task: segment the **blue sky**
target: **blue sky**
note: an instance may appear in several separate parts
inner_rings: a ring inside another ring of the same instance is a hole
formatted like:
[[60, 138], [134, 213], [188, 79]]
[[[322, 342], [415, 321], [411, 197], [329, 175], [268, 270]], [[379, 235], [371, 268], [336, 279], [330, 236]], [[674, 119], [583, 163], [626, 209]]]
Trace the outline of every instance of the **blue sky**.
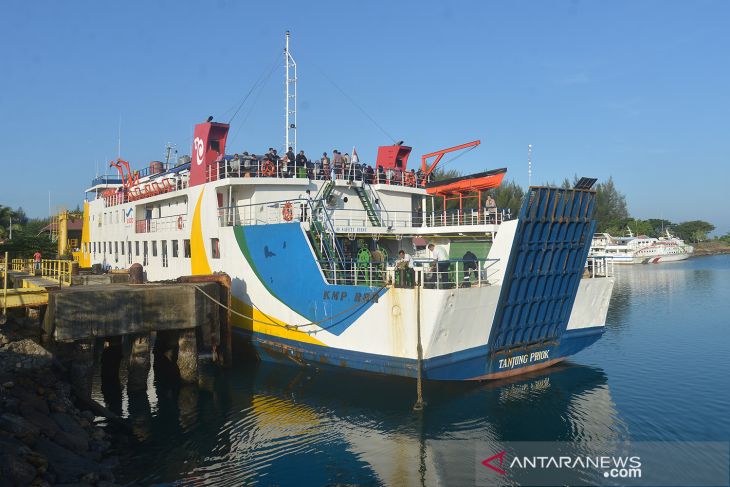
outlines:
[[[483, 145], [448, 166], [468, 172], [503, 166], [518, 183], [527, 185], [527, 144], [533, 144], [533, 183], [558, 182], [575, 174], [614, 179], [636, 218], [661, 217], [676, 221], [702, 218], [715, 224], [721, 234], [730, 231], [728, 204], [730, 109], [730, 1], [674, 1], [359, 2], [95, 2], [5, 1], [0, 41], [0, 145], [0, 204], [23, 207], [32, 217], [48, 214], [48, 191], [53, 205], [76, 206], [97, 170], [116, 156], [120, 116], [123, 157], [139, 168], [163, 156], [166, 142], [176, 143], [181, 153], [189, 153], [193, 125], [211, 115], [225, 122], [252, 85], [281, 58], [284, 30], [292, 30], [292, 51], [299, 65], [299, 147], [312, 156], [338, 147], [343, 153], [356, 146], [361, 158], [372, 162], [378, 145], [392, 142], [332, 85], [331, 79], [372, 116], [388, 133], [414, 147], [413, 164], [423, 153], [480, 138]], [[227, 152], [254, 151], [283, 146], [283, 66], [234, 118]]]

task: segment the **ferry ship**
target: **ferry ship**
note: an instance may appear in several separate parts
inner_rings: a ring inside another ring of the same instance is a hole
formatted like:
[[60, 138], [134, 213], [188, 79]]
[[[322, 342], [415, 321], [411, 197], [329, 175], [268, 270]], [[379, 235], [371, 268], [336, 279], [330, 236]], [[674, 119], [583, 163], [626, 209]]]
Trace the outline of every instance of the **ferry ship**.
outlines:
[[[482, 207], [482, 192], [500, 186], [507, 169], [498, 169], [445, 181], [430, 181], [430, 175], [446, 153], [477, 145], [478, 141], [423, 155], [418, 174], [409, 162], [412, 148], [401, 143], [378, 147], [375, 163], [328, 166], [320, 161], [307, 164], [267, 157], [231, 157], [226, 145], [230, 125], [209, 120], [195, 125], [191, 157], [182, 157], [175, 165], [154, 161], [141, 170], [133, 171], [125, 160], [114, 161], [119, 177], [97, 177], [87, 191], [80, 259], [82, 267], [126, 268], [137, 262], [143, 266], [149, 281], [167, 280], [186, 275], [228, 274], [232, 281], [232, 316], [235, 334], [253, 346], [260, 359], [308, 367], [334, 367], [416, 378], [419, 368], [428, 380], [476, 380], [502, 378], [546, 367], [563, 360], [595, 342], [602, 335], [613, 284], [611, 275], [586, 271], [587, 255], [595, 228], [593, 179], [584, 178], [573, 188], [531, 187], [514, 219], [505, 209]], [[285, 147], [296, 151], [296, 126], [295, 107], [287, 106]], [[291, 103], [290, 85], [297, 82], [287, 36], [285, 55], [287, 74], [287, 103]], [[394, 262], [400, 249], [413, 256], [412, 267]], [[463, 203], [471, 198], [479, 203], [475, 209], [465, 209]], [[459, 201], [458, 208], [446, 209], [452, 201]]]
[[642, 235], [634, 237], [629, 228], [629, 237], [613, 237], [606, 233], [594, 234], [589, 254], [590, 256], [610, 261], [616, 264], [654, 264], [668, 262], [674, 262], [688, 259], [694, 251], [693, 247], [666, 231], [666, 237], [653, 238]]

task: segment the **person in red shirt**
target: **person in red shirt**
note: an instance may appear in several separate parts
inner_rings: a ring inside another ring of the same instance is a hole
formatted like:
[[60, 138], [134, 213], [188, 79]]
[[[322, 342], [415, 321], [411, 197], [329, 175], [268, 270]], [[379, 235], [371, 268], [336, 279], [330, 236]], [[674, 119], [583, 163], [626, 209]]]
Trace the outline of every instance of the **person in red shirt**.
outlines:
[[40, 269], [41, 267], [41, 255], [40, 251], [36, 251], [34, 255], [33, 254], [35, 269]]

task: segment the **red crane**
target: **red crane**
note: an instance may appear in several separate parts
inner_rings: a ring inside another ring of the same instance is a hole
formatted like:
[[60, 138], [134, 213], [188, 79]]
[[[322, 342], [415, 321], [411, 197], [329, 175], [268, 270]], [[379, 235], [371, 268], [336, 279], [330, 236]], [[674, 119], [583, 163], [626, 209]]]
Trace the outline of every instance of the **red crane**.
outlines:
[[[474, 141], [470, 142], [449, 148], [433, 152], [422, 156], [422, 165], [421, 169], [425, 174], [427, 176], [432, 172], [445, 154], [456, 151], [464, 149], [471, 147], [476, 147], [481, 143], [479, 139]], [[429, 166], [427, 160], [432, 157], [436, 157], [435, 161]]]

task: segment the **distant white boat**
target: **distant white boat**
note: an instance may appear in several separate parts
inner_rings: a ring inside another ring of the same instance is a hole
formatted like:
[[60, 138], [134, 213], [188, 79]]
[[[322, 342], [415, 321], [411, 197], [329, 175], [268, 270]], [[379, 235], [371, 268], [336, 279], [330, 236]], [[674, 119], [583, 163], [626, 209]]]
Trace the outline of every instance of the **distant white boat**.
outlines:
[[611, 261], [615, 264], [651, 264], [684, 260], [690, 257], [694, 251], [693, 247], [666, 231], [666, 237], [653, 238], [641, 235], [636, 237], [629, 231], [629, 237], [614, 237], [607, 233], [600, 233], [594, 235], [589, 253], [590, 257], [603, 258]]

